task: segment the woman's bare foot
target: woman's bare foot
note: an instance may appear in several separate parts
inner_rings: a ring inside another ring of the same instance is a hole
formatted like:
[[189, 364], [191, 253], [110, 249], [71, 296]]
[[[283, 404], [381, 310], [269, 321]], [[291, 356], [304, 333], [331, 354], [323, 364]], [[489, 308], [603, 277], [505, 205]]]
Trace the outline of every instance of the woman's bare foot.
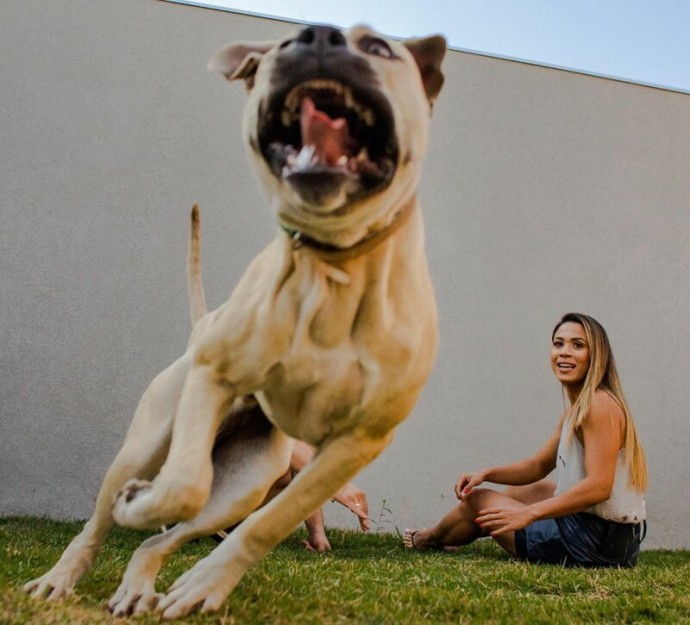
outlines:
[[426, 528], [419, 530], [414, 530], [406, 529], [403, 535], [403, 543], [405, 548], [420, 551], [425, 551], [433, 549], [437, 549], [449, 553], [455, 553], [459, 551], [459, 546], [439, 545], [436, 541], [432, 539], [431, 531]]
[[324, 553], [331, 550], [331, 546], [324, 532], [316, 533], [312, 533], [310, 532], [307, 540], [303, 540], [303, 544], [307, 551], [320, 553]]
[[414, 530], [406, 529], [403, 535], [403, 544], [405, 548], [420, 551], [425, 551], [433, 547], [435, 545], [429, 544], [429, 532], [426, 528], [419, 530]]

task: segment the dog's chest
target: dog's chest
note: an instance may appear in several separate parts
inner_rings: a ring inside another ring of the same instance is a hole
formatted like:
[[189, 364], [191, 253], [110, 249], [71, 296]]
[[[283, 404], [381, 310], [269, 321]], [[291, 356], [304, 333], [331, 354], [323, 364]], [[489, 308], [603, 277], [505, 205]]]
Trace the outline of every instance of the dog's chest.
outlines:
[[[275, 344], [279, 349], [271, 356], [276, 362], [268, 385], [301, 392], [316, 385], [336, 389], [352, 389], [339, 394], [348, 396], [345, 401], [351, 403], [350, 394], [357, 394], [366, 377], [362, 363], [370, 358], [370, 352], [377, 346], [377, 328], [362, 318], [364, 309], [376, 308], [377, 304], [360, 278], [356, 276], [347, 284], [333, 282], [321, 266], [295, 272], [294, 280], [288, 281], [276, 299], [275, 314], [268, 334], [280, 335]], [[283, 314], [291, 305], [292, 315]]]
[[294, 253], [276, 244], [257, 260], [205, 335], [201, 352], [240, 394], [257, 394], [265, 411], [280, 428], [291, 435], [313, 443], [364, 420], [385, 421], [389, 427], [405, 416], [431, 368], [435, 343], [433, 294], [425, 271], [401, 271], [400, 263], [370, 261], [364, 258], [349, 266], [336, 269], [320, 261], [310, 261], [306, 253]]
[[[316, 267], [305, 280], [296, 272], [293, 285], [288, 279], [284, 286], [284, 293], [277, 297], [274, 310], [281, 311], [279, 318], [274, 320], [282, 335], [275, 344], [281, 347], [273, 354], [274, 364], [261, 394], [275, 423], [289, 434], [316, 443], [335, 431], [346, 428], [367, 418], [375, 419], [388, 412], [399, 412], [396, 406], [397, 398], [418, 385], [427, 374], [427, 364], [418, 360], [421, 353], [419, 349], [427, 324], [411, 325], [402, 321], [408, 311], [402, 310], [386, 285], [390, 277], [379, 274], [372, 280], [371, 274], [351, 272], [349, 282], [345, 284], [329, 279], [327, 270]], [[288, 305], [282, 298], [292, 302], [293, 315], [285, 315]], [[301, 294], [298, 305], [294, 294], [295, 290]]]

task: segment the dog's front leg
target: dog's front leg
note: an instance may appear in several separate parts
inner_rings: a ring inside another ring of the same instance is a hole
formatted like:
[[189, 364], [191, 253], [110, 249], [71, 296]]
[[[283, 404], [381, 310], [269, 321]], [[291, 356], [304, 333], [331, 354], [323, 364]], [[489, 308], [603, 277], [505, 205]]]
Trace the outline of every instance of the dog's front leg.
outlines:
[[152, 611], [163, 596], [155, 591], [155, 582], [158, 572], [170, 555], [191, 539], [212, 534], [217, 531], [236, 525], [261, 504], [271, 486], [287, 469], [293, 440], [273, 427], [260, 431], [252, 431], [251, 427], [237, 431], [216, 444], [213, 455], [215, 471], [211, 496], [203, 510], [189, 522], [179, 523], [167, 532], [148, 538], [134, 553], [129, 563], [120, 586], [107, 604], [115, 616], [125, 616], [129, 614], [139, 614]]
[[153, 528], [191, 519], [198, 514], [209, 498], [213, 474], [211, 452], [222, 416], [226, 414], [235, 396], [232, 388], [223, 382], [212, 365], [197, 365], [190, 369], [185, 382], [173, 427], [172, 440], [168, 456], [158, 475], [153, 481], [131, 480], [118, 492], [113, 509], [113, 517], [118, 524], [138, 529]]
[[177, 618], [197, 609], [208, 612], [216, 610], [238, 583], [245, 572], [292, 532], [301, 522], [321, 506], [383, 450], [391, 438], [390, 434], [374, 440], [360, 431], [330, 441], [320, 447], [313, 461], [303, 469], [286, 489], [265, 506], [251, 515], [238, 527], [210, 554], [177, 580], [157, 607], [165, 618]]
[[189, 367], [189, 358], [183, 357], [158, 375], [141, 398], [123, 445], [107, 472], [97, 497], [94, 514], [81, 531], [72, 541], [52, 569], [40, 577], [27, 583], [23, 589], [33, 596], [57, 600], [71, 594], [75, 584], [91, 565], [112, 524], [112, 512], [113, 498], [124, 483], [133, 478], [150, 478], [159, 471], [169, 447], [173, 417]]

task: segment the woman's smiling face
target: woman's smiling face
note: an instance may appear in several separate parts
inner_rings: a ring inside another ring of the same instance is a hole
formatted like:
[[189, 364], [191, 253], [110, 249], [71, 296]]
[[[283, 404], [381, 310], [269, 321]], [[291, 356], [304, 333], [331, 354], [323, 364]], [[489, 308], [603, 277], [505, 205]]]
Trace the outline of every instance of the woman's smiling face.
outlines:
[[564, 322], [554, 333], [551, 350], [551, 364], [553, 372], [561, 383], [567, 386], [581, 386], [584, 381], [588, 371], [590, 362], [590, 350], [583, 326], [574, 322]]

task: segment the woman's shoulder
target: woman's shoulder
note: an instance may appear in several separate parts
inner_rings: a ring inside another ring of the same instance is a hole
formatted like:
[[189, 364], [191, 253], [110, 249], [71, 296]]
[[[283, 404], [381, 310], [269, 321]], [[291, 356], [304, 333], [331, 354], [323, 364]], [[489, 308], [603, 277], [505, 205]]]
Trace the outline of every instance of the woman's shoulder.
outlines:
[[619, 401], [612, 393], [605, 389], [598, 389], [594, 394], [590, 409], [590, 416], [595, 419], [605, 417], [609, 418], [611, 417], [624, 418], [624, 411]]
[[621, 409], [620, 401], [618, 400], [612, 392], [604, 388], [600, 388], [595, 391], [593, 398], [593, 403], [600, 403], [604, 405], [610, 406], [614, 406]]

